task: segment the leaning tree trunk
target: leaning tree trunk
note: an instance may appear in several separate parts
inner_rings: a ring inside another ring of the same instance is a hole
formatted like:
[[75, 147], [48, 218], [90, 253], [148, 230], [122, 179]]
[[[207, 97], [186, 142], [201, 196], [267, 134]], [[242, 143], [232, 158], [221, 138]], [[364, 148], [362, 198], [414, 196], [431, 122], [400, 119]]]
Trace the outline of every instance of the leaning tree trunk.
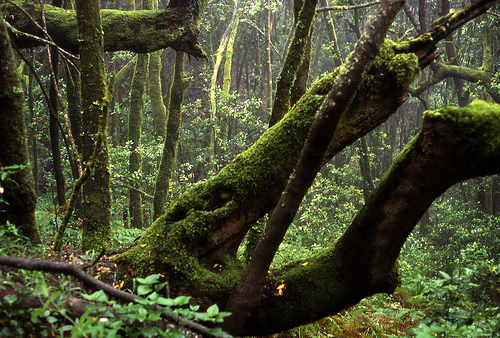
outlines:
[[[128, 251], [118, 257], [118, 261], [121, 265], [121, 278], [127, 278], [130, 273], [145, 275], [158, 271], [169, 272], [170, 284], [173, 290], [182, 291], [196, 290], [223, 305], [230, 290], [239, 277], [238, 265], [232, 260], [241, 241], [250, 227], [275, 206], [296, 164], [314, 117], [325, 97], [335, 81], [338, 69], [315, 83], [293, 108], [278, 124], [271, 128], [247, 151], [239, 155], [215, 177], [190, 189], [171, 205], [164, 216], [158, 218], [144, 234]], [[419, 73], [418, 59], [414, 54], [401, 51], [401, 46], [391, 42], [386, 42], [370, 70], [369, 75], [364, 78], [356, 95], [340, 122], [339, 128], [326, 157], [337, 152], [374, 128], [394, 113], [407, 96], [408, 83]], [[213, 271], [214, 263], [224, 266], [221, 271]]]
[[[281, 331], [331, 315], [375, 293], [394, 291], [399, 282], [396, 260], [405, 241], [421, 217], [434, 200], [457, 182], [476, 176], [499, 173], [500, 147], [498, 132], [500, 125], [500, 106], [477, 101], [465, 108], [450, 107], [425, 113], [423, 126], [420, 132], [399, 155], [393, 165], [352, 223], [340, 239], [332, 241], [327, 247], [311, 257], [291, 263], [277, 271], [273, 271], [268, 277], [259, 309], [247, 324], [241, 334], [259, 336]], [[283, 283], [286, 288], [281, 296], [277, 294], [276, 287]]]
[[[85, 162], [89, 161], [93, 153], [95, 140], [100, 119], [107, 119], [107, 102], [104, 67], [103, 48], [103, 32], [101, 26], [99, 7], [99, 0], [77, 0], [76, 7], [78, 26], [78, 33], [80, 37], [80, 60], [81, 82], [81, 95], [83, 115], [82, 126], [83, 140], [83, 158]], [[96, 157], [91, 176], [83, 187], [83, 192], [81, 208], [81, 217], [83, 221], [82, 244], [82, 251], [94, 249], [99, 250], [108, 245], [110, 234], [111, 202], [109, 157], [106, 137], [102, 137], [102, 147]]]
[[34, 243], [38, 243], [40, 239], [35, 220], [36, 197], [32, 172], [29, 163], [29, 155], [24, 117], [24, 95], [16, 64], [11, 46], [9, 37], [3, 17], [0, 20], [0, 59], [2, 63], [0, 71], [0, 121], [0, 172], [11, 172], [7, 179], [0, 180], [0, 225], [9, 222], [20, 229], [20, 233], [28, 238]]

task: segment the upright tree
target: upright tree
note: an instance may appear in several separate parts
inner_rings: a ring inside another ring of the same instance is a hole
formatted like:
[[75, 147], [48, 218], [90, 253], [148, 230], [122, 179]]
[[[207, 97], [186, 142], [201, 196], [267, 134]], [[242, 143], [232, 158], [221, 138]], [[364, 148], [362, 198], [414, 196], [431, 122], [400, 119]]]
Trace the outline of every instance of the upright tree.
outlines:
[[0, 121], [0, 167], [2, 178], [0, 182], [0, 224], [4, 225], [9, 222], [19, 228], [21, 233], [35, 243], [40, 242], [39, 234], [35, 219], [36, 197], [32, 172], [29, 162], [29, 155], [27, 141], [26, 128], [24, 120], [24, 94], [12, 48], [3, 16], [0, 20], [0, 60], [3, 60], [0, 68]]
[[82, 251], [94, 249], [99, 250], [108, 245], [110, 233], [111, 210], [110, 173], [107, 137], [96, 138], [99, 122], [107, 120], [107, 106], [109, 102], [106, 89], [103, 51], [104, 39], [101, 25], [100, 6], [100, 0], [76, 0], [76, 16], [78, 25], [81, 83], [82, 108], [83, 112], [82, 121], [83, 161], [88, 163], [94, 151], [94, 146], [97, 139], [102, 143], [96, 156], [92, 173], [83, 188], [81, 216], [83, 222], [82, 229]]
[[165, 213], [165, 207], [170, 185], [170, 181], [175, 165], [180, 130], [181, 116], [181, 109], [185, 92], [188, 87], [190, 79], [184, 77], [184, 52], [176, 52], [174, 71], [174, 76], [170, 91], [170, 99], [163, 151], [161, 161], [156, 178], [154, 198], [154, 219], [156, 219]]

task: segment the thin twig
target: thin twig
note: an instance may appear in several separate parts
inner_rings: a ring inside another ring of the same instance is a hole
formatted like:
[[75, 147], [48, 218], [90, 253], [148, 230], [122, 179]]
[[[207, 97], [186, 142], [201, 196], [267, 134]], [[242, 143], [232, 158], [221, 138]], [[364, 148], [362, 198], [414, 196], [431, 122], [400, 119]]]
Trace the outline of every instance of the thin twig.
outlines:
[[115, 182], [119, 183], [126, 187], [136, 191], [140, 193], [146, 197], [150, 198], [154, 198], [155, 197], [137, 188], [132, 186], [129, 184], [123, 182], [119, 180], [115, 179]]
[[7, 27], [13, 34], [18, 35], [22, 35], [29, 38], [37, 41], [44, 44], [48, 44], [53, 47], [57, 48], [59, 52], [63, 54], [64, 59], [67, 61], [76, 69], [77, 69], [76, 65], [70, 60], [69, 61], [68, 57], [77, 60], [79, 59], [79, 57], [63, 49], [53, 42], [49, 40], [18, 30], [9, 23], [6, 20], [5, 23]]
[[320, 12], [336, 10], [336, 11], [345, 10], [351, 10], [364, 8], [372, 6], [379, 4], [379, 1], [375, 1], [373, 2], [355, 5], [347, 6], [342, 6], [338, 5], [336, 6], [322, 7], [317, 9], [316, 12]]
[[[242, 19], [241, 18], [240, 23], [245, 23], [251, 26], [257, 30], [257, 32], [263, 36], [265, 36], [265, 33], [252, 21], [248, 19]], [[283, 58], [281, 53], [280, 53], [272, 42], [272, 40], [270, 43], [273, 48], [273, 49], [275, 52], [279, 57], [281, 59]]]

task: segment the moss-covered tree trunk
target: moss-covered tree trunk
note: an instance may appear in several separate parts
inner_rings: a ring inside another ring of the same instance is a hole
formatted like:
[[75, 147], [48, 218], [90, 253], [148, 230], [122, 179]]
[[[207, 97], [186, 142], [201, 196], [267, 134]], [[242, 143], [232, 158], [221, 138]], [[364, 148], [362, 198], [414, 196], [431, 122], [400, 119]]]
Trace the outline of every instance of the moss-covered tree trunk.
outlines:
[[153, 202], [154, 206], [154, 219], [156, 219], [165, 213], [165, 207], [169, 190], [171, 176], [174, 169], [177, 151], [178, 142], [180, 130], [181, 116], [181, 107], [183, 102], [184, 94], [187, 89], [190, 80], [183, 77], [184, 61], [184, 52], [176, 52], [176, 56], [174, 70], [174, 78], [171, 86], [170, 95], [169, 111], [168, 115], [166, 131], [162, 157], [156, 179], [154, 198]]
[[[315, 83], [293, 108], [278, 124], [271, 128], [247, 151], [239, 155], [215, 177], [190, 189], [171, 205], [164, 216], [157, 219], [132, 248], [117, 259], [123, 268], [121, 278], [127, 278], [131, 270], [134, 274], [145, 275], [158, 271], [168, 272], [172, 290], [185, 291], [194, 290], [205, 297], [224, 303], [232, 287], [239, 277], [237, 263], [232, 260], [241, 241], [250, 227], [275, 206], [297, 162], [314, 116], [334, 82], [338, 71], [334, 71]], [[335, 153], [372, 129], [391, 115], [404, 100], [408, 83], [419, 71], [418, 60], [414, 54], [399, 54], [401, 46], [388, 42], [372, 67], [369, 76], [365, 77], [357, 94], [340, 123], [339, 129], [330, 149], [330, 154]], [[224, 267], [221, 271], [213, 270], [214, 263]]]
[[39, 234], [35, 219], [36, 197], [32, 172], [29, 163], [29, 155], [24, 117], [24, 94], [10, 42], [9, 35], [2, 15], [0, 19], [0, 60], [3, 60], [0, 68], [0, 171], [3, 177], [5, 172], [12, 173], [5, 179], [0, 180], [0, 224], [4, 224], [8, 221], [20, 229], [20, 233], [35, 243], [39, 242]]
[[[141, 139], [141, 134], [143, 118], [144, 94], [148, 72], [149, 58], [149, 54], [138, 54], [131, 85], [130, 94], [130, 104], [128, 124], [128, 139], [131, 143], [129, 162], [129, 174], [131, 177], [131, 184], [132, 188], [129, 191], [129, 213], [131, 222], [130, 226], [138, 229], [143, 227], [144, 219], [142, 203], [142, 155], [140, 151]], [[143, 9], [152, 9], [152, 4], [151, 0], [143, 0], [142, 5]]]
[[[231, 32], [228, 40], [225, 55], [225, 62], [224, 67], [223, 78], [222, 93], [227, 97], [230, 92], [232, 80], [233, 66], [232, 68], [233, 62], [234, 46], [238, 30], [239, 22], [239, 15], [237, 15]], [[220, 137], [223, 142], [228, 141], [229, 132], [230, 118], [228, 115], [226, 110], [222, 110], [220, 114], [219, 122], [220, 128]]]
[[234, 27], [238, 22], [238, 12], [239, 4], [238, 0], [234, 0], [233, 9], [231, 20], [223, 35], [215, 56], [213, 70], [210, 87], [210, 122], [209, 149], [208, 168], [212, 173], [216, 173], [216, 155], [217, 139], [219, 136], [217, 132], [218, 119], [220, 121], [221, 117], [217, 110], [217, 97], [218, 87], [217, 83], [219, 70]]
[[150, 53], [149, 64], [149, 84], [148, 89], [151, 102], [151, 107], [156, 139], [164, 139], [165, 135], [166, 121], [167, 120], [166, 107], [163, 100], [161, 81], [162, 57], [163, 51], [160, 50]]
[[[76, 5], [80, 51], [81, 96], [83, 113], [82, 120], [83, 161], [87, 162], [92, 156], [100, 119], [107, 119], [107, 103], [104, 67], [103, 48], [103, 32], [101, 26], [99, 7], [101, 3], [97, 0], [77, 0]], [[109, 157], [106, 137], [101, 137], [102, 144], [98, 153], [91, 176], [83, 187], [83, 191], [81, 208], [82, 226], [82, 251], [94, 249], [99, 250], [108, 245], [110, 233], [111, 202]]]
[[[105, 38], [103, 47], [105, 51], [127, 50], [140, 53], [145, 53], [169, 47], [180, 50], [199, 58], [204, 58], [205, 54], [198, 43], [199, 24], [208, 0], [188, 0], [184, 1], [170, 1], [169, 5], [165, 10], [145, 11], [130, 11], [102, 10], [102, 28]], [[74, 53], [78, 53], [79, 45], [77, 31], [77, 21], [74, 11], [64, 10], [54, 6], [44, 5], [44, 11], [46, 16], [48, 33], [59, 47]], [[42, 26], [40, 5], [29, 1], [6, 1], [0, 3], [0, 10], [9, 14], [7, 17], [10, 24], [18, 30], [34, 35], [43, 37], [43, 33], [38, 27]], [[13, 40], [18, 47], [25, 48], [38, 46], [44, 43], [22, 35], [13, 35]], [[37, 21], [38, 26], [25, 15], [24, 10]]]
[[295, 81], [298, 72], [302, 63], [313, 25], [318, 0], [296, 0], [294, 7], [295, 11], [299, 13], [295, 15], [296, 19], [294, 34], [293, 38], [288, 50], [283, 66], [282, 70], [277, 81], [274, 104], [273, 104], [269, 126], [272, 126], [282, 119], [290, 108], [291, 100], [291, 89]]
[[[172, 294], [186, 293], [194, 296], [193, 301], [205, 305], [215, 302], [222, 306], [241, 275], [243, 266], [235, 257], [237, 249], [249, 228], [261, 217], [275, 206], [295, 167], [315, 115], [336, 80], [339, 70], [335, 70], [316, 82], [285, 116], [281, 121], [271, 128], [247, 151], [239, 155], [216, 176], [191, 188], [172, 204], [163, 216], [158, 218], [130, 249], [116, 259], [120, 267], [119, 277], [130, 281], [131, 275], [146, 275], [160, 271], [170, 283]], [[353, 304], [369, 294], [392, 291], [398, 282], [392, 267], [406, 236], [432, 199], [446, 189], [449, 179], [435, 185], [433, 179], [442, 180], [441, 175], [454, 179], [471, 174], [466, 172], [472, 162], [463, 156], [484, 156], [475, 175], [492, 171], [492, 163], [498, 163], [498, 149], [483, 152], [449, 153], [457, 159], [465, 158], [465, 167], [455, 162], [447, 169], [448, 157], [435, 156], [458, 143], [457, 152], [466, 142], [461, 137], [471, 121], [470, 117], [460, 120], [459, 116], [467, 112], [457, 111], [457, 117], [445, 118], [443, 124], [454, 130], [433, 133], [433, 138], [423, 141], [430, 156], [404, 173], [405, 165], [396, 165], [393, 175], [408, 174], [408, 179], [386, 179], [387, 184], [372, 194], [374, 200], [368, 212], [362, 212], [339, 245], [330, 247], [319, 255], [308, 258], [309, 265], [294, 263], [283, 271], [271, 272], [266, 281], [264, 301], [240, 333], [260, 335], [285, 329], [314, 320]], [[397, 44], [386, 40], [372, 65], [364, 75], [356, 94], [344, 112], [324, 158], [326, 162], [342, 149], [386, 120], [407, 99], [409, 83], [434, 57], [435, 43], [482, 11], [487, 10], [494, 2], [475, 4], [446, 18], [424, 36]], [[282, 279], [294, 289], [285, 297], [273, 296], [276, 287]], [[492, 130], [479, 130], [475, 137], [483, 134], [486, 138], [476, 144], [480, 149], [490, 142], [495, 147]], [[420, 179], [427, 179], [432, 191], [419, 195]], [[422, 144], [417, 142], [412, 145], [410, 158], [421, 155]], [[495, 121], [497, 110], [486, 108], [485, 121]], [[456, 176], [445, 171], [461, 168]], [[434, 165], [444, 169], [434, 175]], [[487, 129], [491, 123], [477, 123]], [[399, 221], [405, 217], [405, 223], [400, 229]], [[415, 190], [406, 195], [408, 185]], [[420, 135], [427, 137], [429, 133], [425, 129]], [[386, 212], [394, 209], [398, 215]], [[442, 148], [435, 145], [445, 141]]]

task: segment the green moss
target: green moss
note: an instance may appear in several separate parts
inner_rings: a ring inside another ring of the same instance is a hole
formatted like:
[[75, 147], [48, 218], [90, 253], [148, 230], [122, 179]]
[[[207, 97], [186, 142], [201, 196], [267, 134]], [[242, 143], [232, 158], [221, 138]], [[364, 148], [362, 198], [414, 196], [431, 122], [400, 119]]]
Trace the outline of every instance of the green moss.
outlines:
[[418, 63], [418, 57], [412, 53], [401, 53], [398, 51], [402, 49], [401, 45], [390, 40], [385, 40], [384, 44], [381, 47], [378, 55], [374, 61], [374, 67], [382, 71], [387, 71], [389, 75], [395, 78], [399, 86], [404, 87], [410, 84], [420, 73], [420, 69]]
[[489, 152], [498, 150], [500, 143], [500, 111], [500, 105], [479, 100], [475, 100], [466, 107], [460, 108], [450, 106], [434, 111], [426, 111], [423, 118], [430, 119], [437, 119], [450, 122], [457, 124], [464, 139], [466, 139], [472, 152], [475, 149], [484, 149]]
[[[213, 240], [212, 235], [222, 227], [239, 222], [248, 230], [264, 213], [272, 209], [279, 198], [296, 164], [308, 134], [310, 126], [325, 98], [331, 89], [340, 69], [336, 70], [315, 82], [307, 92], [284, 117], [281, 121], [265, 132], [259, 140], [246, 151], [239, 155], [216, 176], [191, 188], [173, 203], [164, 216], [159, 218], [145, 233], [130, 250], [120, 256], [117, 261], [123, 265], [123, 275], [127, 274], [126, 268], [130, 268], [138, 275], [146, 275], [155, 272], [167, 274], [172, 282], [179, 287], [189, 285], [212, 295], [231, 288], [238, 278], [240, 270], [229, 249], [225, 248], [218, 252], [201, 252], [208, 242]], [[354, 114], [380, 89], [381, 85], [392, 88], [404, 85], [419, 73], [415, 57], [411, 55], [397, 56], [395, 51], [399, 45], [387, 41], [384, 51], [378, 56], [369, 76], [364, 80], [349, 113]], [[217, 264], [222, 257], [234, 263], [230, 269], [213, 272], [213, 264]], [[328, 278], [323, 279], [318, 276], [318, 281], [327, 282]], [[248, 209], [255, 210], [254, 214], [248, 215]], [[409, 63], [404, 72], [405, 62]], [[217, 287], [217, 283], [223, 286]]]

